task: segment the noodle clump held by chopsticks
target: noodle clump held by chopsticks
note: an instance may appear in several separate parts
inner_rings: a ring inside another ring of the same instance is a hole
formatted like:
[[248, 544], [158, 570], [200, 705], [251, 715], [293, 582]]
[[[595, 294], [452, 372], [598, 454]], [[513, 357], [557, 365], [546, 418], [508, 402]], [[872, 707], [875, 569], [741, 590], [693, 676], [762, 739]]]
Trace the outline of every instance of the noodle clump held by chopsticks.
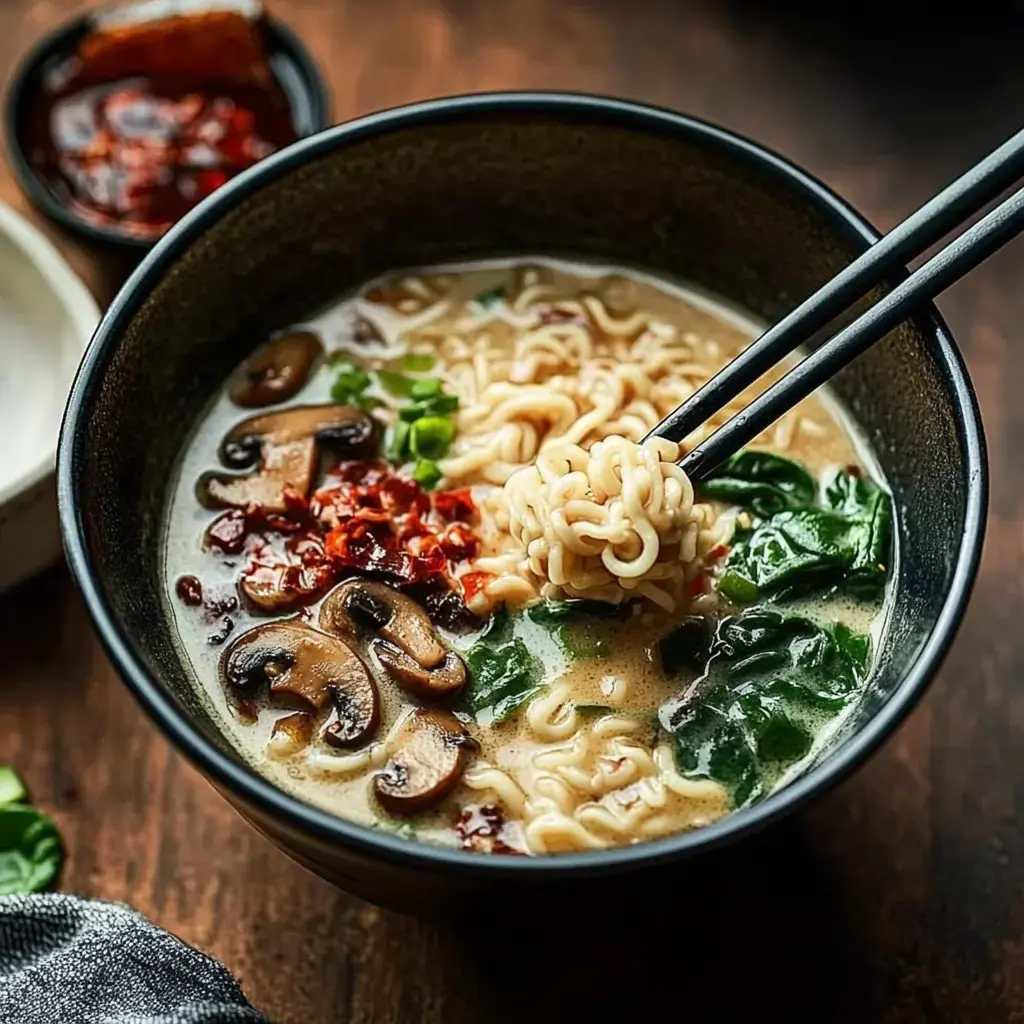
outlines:
[[695, 504], [693, 488], [684, 471], [675, 463], [681, 454], [678, 444], [659, 437], [639, 443], [614, 435], [595, 442], [587, 449], [572, 443], [557, 444], [541, 452], [535, 463], [514, 473], [505, 484], [504, 497], [509, 513], [509, 531], [521, 549], [515, 569], [543, 597], [553, 600], [584, 598], [616, 604], [642, 596], [671, 611], [686, 601], [688, 586], [702, 570], [704, 554], [717, 543], [710, 506]]

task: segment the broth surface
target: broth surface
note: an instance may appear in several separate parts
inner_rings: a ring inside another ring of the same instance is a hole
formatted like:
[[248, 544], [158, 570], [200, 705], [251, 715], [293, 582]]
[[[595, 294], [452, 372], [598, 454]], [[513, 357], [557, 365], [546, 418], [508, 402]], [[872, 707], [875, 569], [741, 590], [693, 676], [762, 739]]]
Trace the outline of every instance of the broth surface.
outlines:
[[[493, 723], [486, 709], [464, 717], [479, 750], [459, 786], [436, 807], [411, 817], [388, 814], [374, 796], [371, 780], [387, 761], [389, 741], [416, 701], [394, 686], [380, 683], [381, 720], [378, 739], [371, 752], [341, 752], [317, 744], [284, 758], [267, 754], [274, 723], [295, 710], [261, 704], [254, 722], [240, 715], [221, 682], [220, 665], [226, 647], [248, 629], [269, 619], [239, 599], [238, 581], [246, 556], [212, 552], [203, 546], [204, 532], [219, 515], [196, 502], [195, 481], [218, 465], [218, 447], [228, 430], [255, 410], [240, 408], [224, 390], [190, 436], [179, 467], [167, 517], [165, 572], [168, 608], [197, 687], [234, 745], [256, 770], [301, 799], [353, 821], [439, 843], [486, 850], [544, 853], [640, 841], [708, 823], [733, 809], [729, 787], [673, 762], [673, 744], [665, 729], [665, 711], [701, 673], [666, 676], [659, 659], [658, 642], [688, 610], [716, 618], [738, 611], [715, 593], [716, 567], [710, 568], [708, 590], [693, 609], [666, 610], [646, 600], [632, 602], [618, 617], [589, 621], [585, 628], [597, 656], [572, 657], [551, 628], [517, 609], [504, 626], [507, 643], [519, 638], [542, 667], [541, 689], [505, 722]], [[609, 309], [643, 310], [651, 320], [669, 325], [694, 348], [695, 358], [711, 374], [739, 352], [764, 326], [697, 292], [627, 269], [534, 258], [437, 268], [377, 281], [295, 328], [318, 335], [327, 353], [300, 392], [273, 409], [330, 401], [340, 357], [370, 371], [408, 366], [407, 355], [441, 354], [431, 371], [457, 392], [460, 378], [445, 374], [456, 336], [466, 336], [467, 309], [486, 326], [491, 353], [511, 345], [517, 333], [513, 298], [524, 294], [534, 273], [550, 306], [588, 294], [601, 295]], [[799, 462], [816, 478], [838, 466], [881, 484], [876, 465], [845, 414], [827, 391], [805, 400], [752, 446]], [[786, 609], [830, 628], [837, 622], [878, 641], [884, 625], [884, 602], [831, 595], [791, 600]], [[499, 516], [493, 514], [503, 471], [492, 464], [442, 487], [470, 487], [480, 511], [481, 559], [502, 554], [511, 544]], [[834, 731], [854, 701], [842, 709], [802, 720], [814, 744], [791, 764], [765, 765], [766, 791], [796, 775]], [[376, 414], [392, 421], [399, 403], [374, 380], [363, 393], [383, 403]], [[480, 632], [441, 631], [444, 641], [465, 654], [480, 640]], [[177, 582], [185, 576], [201, 580], [203, 606], [186, 605]], [[712, 423], [713, 427], [752, 396], [745, 394]], [[315, 624], [322, 599], [307, 602]], [[486, 320], [488, 304], [502, 309], [497, 319]], [[714, 502], [715, 514], [726, 514], [726, 504]], [[449, 458], [458, 462], [460, 435]]]

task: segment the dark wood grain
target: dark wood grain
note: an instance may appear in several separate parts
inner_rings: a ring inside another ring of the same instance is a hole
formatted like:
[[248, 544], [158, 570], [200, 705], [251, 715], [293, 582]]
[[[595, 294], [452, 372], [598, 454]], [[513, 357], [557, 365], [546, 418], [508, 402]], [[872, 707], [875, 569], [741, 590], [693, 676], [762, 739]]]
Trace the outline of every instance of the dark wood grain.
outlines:
[[[987, 1022], [1024, 1020], [1024, 934], [1021, 751], [1024, 746], [1024, 635], [1018, 622], [1024, 567], [1024, 406], [1021, 402], [1024, 244], [1017, 242], [949, 293], [941, 304], [963, 346], [982, 402], [994, 470], [992, 512], [981, 578], [960, 636], [937, 682], [908, 723], [861, 773], [816, 807], [751, 849], [724, 859], [654, 906], [630, 907], [616, 916], [565, 917], [556, 906], [528, 908], [521, 922], [482, 921], [472, 933], [414, 922], [361, 904], [307, 874], [249, 829], [151, 727], [108, 666], [66, 573], [59, 567], [0, 601], [4, 665], [0, 680], [0, 759], [22, 769], [38, 801], [58, 818], [71, 852], [62, 887], [74, 892], [126, 902], [228, 964], [254, 1002], [278, 1022], [375, 1024], [690, 1019], [731, 1021], [777, 1009], [787, 1021]], [[273, 8], [303, 35], [330, 76], [338, 119], [426, 96], [509, 87], [555, 87], [615, 93], [681, 108], [762, 140], [808, 167], [885, 228], [1019, 125], [1024, 106], [1024, 65], [1016, 55], [1022, 24], [1014, 5], [975, 3], [952, 18], [917, 19], [913, 31], [892, 26], [893, 5], [537, 1], [278, 0]], [[42, 32], [83, 5], [60, 0], [5, 0], [0, 6], [0, 73]], [[102, 301], [109, 300], [125, 271], [43, 224]], [[0, 169], [0, 198], [32, 216], [5, 167]]]

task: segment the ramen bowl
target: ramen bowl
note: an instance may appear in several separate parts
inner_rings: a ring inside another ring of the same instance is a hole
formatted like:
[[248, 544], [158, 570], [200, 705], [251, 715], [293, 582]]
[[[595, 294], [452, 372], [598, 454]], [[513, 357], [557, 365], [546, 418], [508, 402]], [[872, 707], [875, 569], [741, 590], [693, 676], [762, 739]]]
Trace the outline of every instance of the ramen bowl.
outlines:
[[446, 913], [557, 886], [560, 895], [604, 885], [610, 876], [653, 879], [755, 833], [822, 794], [867, 758], [917, 702], [954, 637], [978, 566], [987, 496], [985, 451], [976, 402], [956, 345], [935, 309], [929, 307], [841, 373], [834, 391], [855, 417], [893, 493], [900, 559], [891, 588], [888, 623], [865, 696], [800, 776], [762, 801], [701, 829], [615, 849], [537, 857], [488, 856], [421, 843], [337, 818], [272, 785], [235, 751], [196, 687], [171, 625], [162, 559], [169, 488], [187, 435], [236, 365], [268, 335], [387, 270], [519, 253], [579, 256], [691, 282], [769, 322], [780, 317], [876, 240], [872, 227], [818, 181], [767, 150], [714, 126], [669, 112], [604, 98], [547, 94], [496, 94], [428, 102], [369, 116], [302, 141], [237, 177], [180, 222], [149, 254], [107, 312], [75, 382], [60, 443], [59, 498], [66, 553], [101, 638], [126, 683], [161, 729], [251, 824], [306, 867], [370, 902], [413, 913]]

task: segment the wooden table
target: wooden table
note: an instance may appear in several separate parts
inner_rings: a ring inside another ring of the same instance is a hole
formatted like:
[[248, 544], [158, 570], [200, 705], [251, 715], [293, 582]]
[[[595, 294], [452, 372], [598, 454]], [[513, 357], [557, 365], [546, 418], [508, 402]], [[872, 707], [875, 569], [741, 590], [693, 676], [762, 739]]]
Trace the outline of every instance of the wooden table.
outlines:
[[[68, 891], [128, 902], [159, 923], [226, 962], [255, 1004], [277, 1021], [419, 1024], [517, 1021], [738, 1020], [744, 1011], [779, 1008], [787, 1021], [881, 1020], [902, 1022], [1024, 1020], [1024, 936], [1021, 750], [1024, 743], [1024, 635], [1015, 601], [1024, 594], [1024, 476], [1020, 472], [1024, 244], [1018, 242], [953, 290], [940, 303], [965, 351], [984, 411], [995, 482], [982, 576], [958, 641], [934, 687], [904, 728], [859, 776], [751, 852], [702, 867], [700, 903], [670, 894], [660, 906], [630, 908], [625, 918], [565, 919], [556, 907], [528, 908], [518, 925], [490, 920], [482, 907], [479, 929], [456, 931], [411, 921], [359, 903], [309, 875], [248, 828], [153, 729], [108, 666], [66, 572], [56, 569], [0, 601], [4, 662], [0, 708], [0, 761], [16, 764], [63, 829], [71, 855], [62, 882]], [[935, 22], [925, 38], [886, 24], [895, 5], [861, 4], [856, 24], [828, 24], [808, 5], [782, 22], [767, 3], [510, 1], [278, 0], [274, 7], [305, 38], [331, 78], [338, 120], [381, 107], [445, 93], [517, 87], [569, 88], [627, 95], [692, 112], [762, 140], [816, 172], [885, 229], [1017, 126], [1024, 108], [1024, 65], [1014, 57], [1023, 19], [989, 4], [971, 4], [972, 24]], [[5, 72], [41, 32], [83, 6], [71, 0], [4, 0], [0, 7], [0, 68]], [[48, 225], [44, 226], [104, 303], [124, 273]], [[0, 197], [33, 216], [5, 168], [0, 170]]]

